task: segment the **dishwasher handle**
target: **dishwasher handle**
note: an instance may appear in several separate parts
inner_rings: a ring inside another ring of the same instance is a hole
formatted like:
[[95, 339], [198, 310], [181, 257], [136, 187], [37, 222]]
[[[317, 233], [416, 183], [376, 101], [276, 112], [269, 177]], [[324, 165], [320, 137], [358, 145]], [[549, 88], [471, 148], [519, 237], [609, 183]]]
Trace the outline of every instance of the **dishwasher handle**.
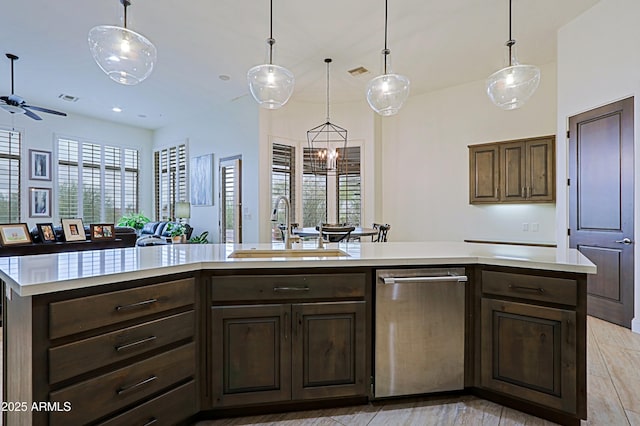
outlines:
[[445, 276], [437, 276], [415, 277], [386, 277], [382, 278], [384, 284], [393, 284], [410, 283], [439, 282], [447, 281], [462, 282], [467, 282], [468, 280], [467, 276], [463, 275], [447, 275]]

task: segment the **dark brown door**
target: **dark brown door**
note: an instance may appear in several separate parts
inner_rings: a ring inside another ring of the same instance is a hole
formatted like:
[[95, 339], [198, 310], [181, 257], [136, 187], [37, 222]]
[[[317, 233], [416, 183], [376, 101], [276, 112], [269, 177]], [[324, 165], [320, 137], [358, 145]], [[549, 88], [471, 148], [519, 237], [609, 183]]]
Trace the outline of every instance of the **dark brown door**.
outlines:
[[625, 327], [630, 328], [633, 313], [634, 283], [634, 223], [633, 219], [634, 165], [633, 97], [580, 114], [570, 118], [569, 153], [570, 247], [577, 248], [597, 266], [598, 274], [588, 276], [588, 314]]

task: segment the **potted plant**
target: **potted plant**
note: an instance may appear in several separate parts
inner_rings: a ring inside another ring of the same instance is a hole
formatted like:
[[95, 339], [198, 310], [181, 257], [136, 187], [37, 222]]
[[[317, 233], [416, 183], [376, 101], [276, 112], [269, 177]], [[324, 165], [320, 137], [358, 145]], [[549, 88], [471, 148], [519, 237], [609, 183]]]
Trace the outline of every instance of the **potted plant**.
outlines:
[[167, 230], [172, 239], [173, 243], [182, 243], [186, 242], [186, 226], [182, 223], [171, 222], [167, 226]]
[[193, 236], [193, 237], [189, 239], [189, 243], [196, 244], [206, 244], [210, 241], [208, 241], [208, 237], [209, 231], [205, 231], [200, 234], [201, 235], [195, 236]]
[[140, 235], [140, 232], [146, 223], [150, 222], [150, 219], [141, 213], [132, 213], [128, 215], [125, 215], [118, 221], [117, 226], [126, 226], [131, 227], [135, 229], [137, 235]]

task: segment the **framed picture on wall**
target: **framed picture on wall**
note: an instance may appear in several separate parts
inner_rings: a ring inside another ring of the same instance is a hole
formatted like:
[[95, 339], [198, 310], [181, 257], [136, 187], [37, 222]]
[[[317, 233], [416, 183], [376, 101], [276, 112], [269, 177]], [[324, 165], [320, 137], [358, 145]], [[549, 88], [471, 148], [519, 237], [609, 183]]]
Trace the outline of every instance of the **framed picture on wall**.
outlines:
[[51, 188], [40, 188], [30, 187], [29, 190], [29, 217], [51, 217]]
[[50, 181], [52, 180], [51, 169], [51, 159], [52, 153], [48, 151], [33, 150], [29, 150], [29, 160], [30, 180], [39, 180]]
[[209, 154], [191, 158], [190, 171], [191, 206], [211, 206], [214, 204], [213, 189], [213, 154]]
[[61, 219], [63, 231], [66, 241], [82, 241], [86, 240], [86, 237], [83, 224], [82, 219], [78, 218], [72, 219]]

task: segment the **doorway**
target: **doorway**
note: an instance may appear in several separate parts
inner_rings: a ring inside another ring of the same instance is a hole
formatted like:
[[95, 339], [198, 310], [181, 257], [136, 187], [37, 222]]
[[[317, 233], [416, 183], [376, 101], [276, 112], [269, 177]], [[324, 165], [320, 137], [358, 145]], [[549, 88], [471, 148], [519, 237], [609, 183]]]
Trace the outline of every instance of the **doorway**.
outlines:
[[220, 189], [220, 242], [223, 243], [242, 243], [242, 157], [240, 155], [231, 157], [221, 158], [219, 163]]
[[630, 329], [634, 311], [634, 104], [634, 98], [628, 98], [569, 118], [569, 246], [577, 249], [597, 265], [598, 273], [588, 277], [588, 314]]

